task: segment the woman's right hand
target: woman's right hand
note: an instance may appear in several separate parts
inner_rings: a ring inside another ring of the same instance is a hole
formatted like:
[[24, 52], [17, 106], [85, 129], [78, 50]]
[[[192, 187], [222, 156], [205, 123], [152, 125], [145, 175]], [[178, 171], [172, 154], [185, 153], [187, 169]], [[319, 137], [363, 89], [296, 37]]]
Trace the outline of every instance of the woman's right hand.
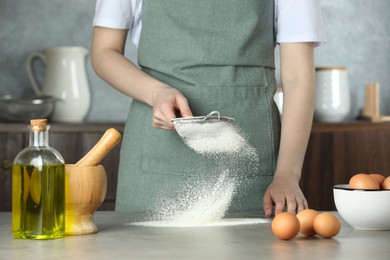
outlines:
[[187, 99], [181, 92], [174, 88], [167, 86], [160, 87], [160, 88], [154, 92], [152, 105], [153, 107], [153, 127], [168, 130], [174, 129], [174, 125], [170, 120], [177, 117], [188, 117], [192, 116], [192, 113], [188, 103]]
[[157, 128], [166, 129], [175, 129], [170, 120], [178, 116], [186, 117], [192, 115], [188, 102], [182, 93], [145, 73], [137, 66], [124, 56], [124, 51], [128, 30], [99, 27], [94, 27], [93, 36], [93, 41], [91, 53], [93, 68], [98, 75], [117, 90], [130, 97], [145, 103], [153, 107], [153, 126]]

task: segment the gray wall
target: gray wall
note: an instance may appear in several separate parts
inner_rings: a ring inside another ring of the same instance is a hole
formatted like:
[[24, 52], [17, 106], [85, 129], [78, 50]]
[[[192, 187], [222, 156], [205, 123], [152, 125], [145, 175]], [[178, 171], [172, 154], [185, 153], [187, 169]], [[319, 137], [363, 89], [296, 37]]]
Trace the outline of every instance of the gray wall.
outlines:
[[[381, 104], [382, 114], [390, 114], [390, 81], [390, 0], [322, 0], [323, 18], [326, 25], [327, 43], [316, 49], [316, 66], [346, 66], [348, 70], [350, 83], [352, 106], [351, 118], [356, 117], [363, 104], [364, 96], [364, 85], [369, 82], [379, 82], [381, 86]], [[6, 94], [21, 95], [32, 92], [25, 70], [25, 58], [31, 52], [54, 46], [67, 46], [76, 45], [90, 48], [91, 32], [91, 25], [94, 13], [95, 0], [0, 0], [0, 95]], [[92, 106], [86, 121], [124, 121], [131, 100], [110, 87], [98, 78], [91, 69], [89, 60], [87, 60], [87, 69], [90, 82], [92, 97]], [[135, 61], [136, 51], [134, 46], [129, 45], [126, 55]], [[38, 64], [38, 72], [43, 71]]]

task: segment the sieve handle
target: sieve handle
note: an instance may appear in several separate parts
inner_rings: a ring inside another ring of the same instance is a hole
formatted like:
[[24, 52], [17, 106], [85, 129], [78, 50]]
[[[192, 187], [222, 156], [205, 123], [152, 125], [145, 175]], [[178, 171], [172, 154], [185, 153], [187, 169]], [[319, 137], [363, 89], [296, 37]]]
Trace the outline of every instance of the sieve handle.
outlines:
[[220, 113], [217, 111], [213, 111], [207, 115], [203, 118], [203, 121], [208, 119], [209, 117], [213, 115], [217, 115], [218, 120], [220, 120]]

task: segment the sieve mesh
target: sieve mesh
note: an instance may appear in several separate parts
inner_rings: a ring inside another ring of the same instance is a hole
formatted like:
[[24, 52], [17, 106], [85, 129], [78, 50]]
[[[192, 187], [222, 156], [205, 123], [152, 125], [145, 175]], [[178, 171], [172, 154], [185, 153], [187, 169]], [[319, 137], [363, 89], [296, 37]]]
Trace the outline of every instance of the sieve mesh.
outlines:
[[180, 118], [172, 119], [176, 130], [179, 135], [189, 147], [200, 153], [209, 153], [230, 152], [239, 150], [244, 140], [233, 124], [235, 119], [230, 117], [222, 117], [218, 111], [214, 111], [205, 116]]

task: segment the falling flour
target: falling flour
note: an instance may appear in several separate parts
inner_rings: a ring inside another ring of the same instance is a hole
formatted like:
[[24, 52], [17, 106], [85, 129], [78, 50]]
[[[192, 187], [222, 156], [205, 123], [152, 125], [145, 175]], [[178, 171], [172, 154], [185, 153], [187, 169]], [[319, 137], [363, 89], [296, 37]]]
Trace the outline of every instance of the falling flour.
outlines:
[[[210, 169], [210, 172], [196, 174], [181, 184], [184, 188], [177, 192], [178, 194], [171, 195], [161, 194], [161, 200], [158, 204], [157, 208], [150, 213], [150, 217], [153, 221], [134, 223], [133, 224], [153, 226], [188, 227], [218, 225], [225, 225], [237, 223], [245, 224], [261, 223], [266, 220], [258, 219], [228, 221], [223, 219], [233, 199], [237, 192], [237, 187], [244, 183], [245, 176], [237, 176], [237, 170], [243, 166], [241, 160], [244, 158], [251, 163], [245, 163], [245, 167], [258, 164], [258, 157], [255, 149], [249, 144], [241, 133], [240, 129], [229, 122], [223, 121], [209, 123], [205, 122], [201, 123], [186, 122], [175, 125], [177, 131], [186, 144], [188, 146], [198, 153], [214, 161], [216, 165], [216, 169]], [[203, 178], [208, 174], [207, 178]], [[241, 172], [248, 172], [244, 170]]]
[[162, 221], [169, 221], [171, 224], [179, 226], [198, 225], [202, 225], [216, 222], [222, 219], [230, 204], [236, 188], [236, 184], [233, 178], [229, 178], [228, 171], [224, 171], [215, 179], [211, 178], [206, 181], [201, 179], [194, 179], [188, 180], [183, 189], [175, 196], [176, 200], [172, 201], [171, 196], [162, 196], [162, 200], [159, 207], [154, 213], [154, 219]]
[[225, 121], [220, 121], [209, 123], [207, 121], [203, 123], [191, 122], [176, 123], [175, 126], [176, 130], [183, 139], [187, 145], [198, 153], [203, 154], [237, 153], [248, 147], [246, 140], [232, 123]]

